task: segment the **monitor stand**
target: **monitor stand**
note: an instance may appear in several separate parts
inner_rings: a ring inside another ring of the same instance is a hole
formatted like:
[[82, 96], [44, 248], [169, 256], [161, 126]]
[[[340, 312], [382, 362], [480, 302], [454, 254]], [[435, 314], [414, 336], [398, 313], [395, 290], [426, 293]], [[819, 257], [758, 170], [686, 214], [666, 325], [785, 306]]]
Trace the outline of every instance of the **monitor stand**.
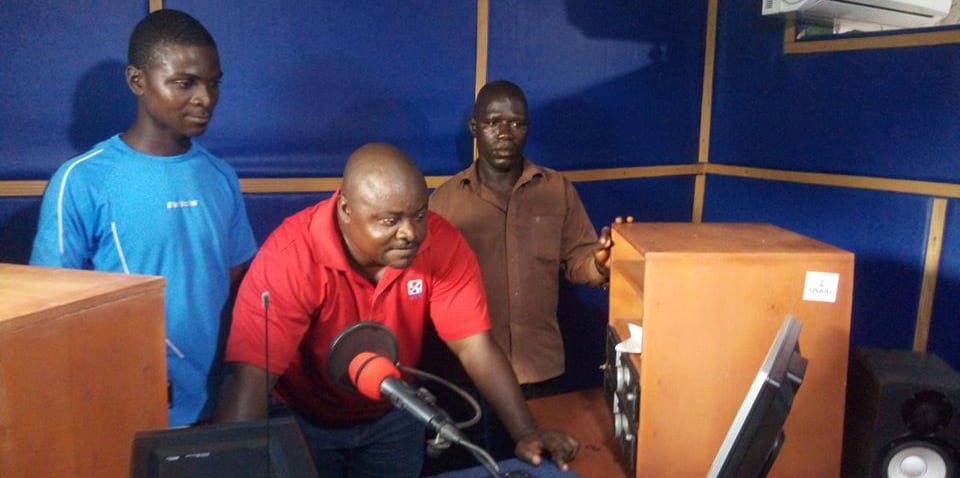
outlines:
[[785, 433], [781, 430], [778, 434], [770, 451], [765, 464], [757, 478], [766, 478], [776, 459], [780, 451], [785, 440]]

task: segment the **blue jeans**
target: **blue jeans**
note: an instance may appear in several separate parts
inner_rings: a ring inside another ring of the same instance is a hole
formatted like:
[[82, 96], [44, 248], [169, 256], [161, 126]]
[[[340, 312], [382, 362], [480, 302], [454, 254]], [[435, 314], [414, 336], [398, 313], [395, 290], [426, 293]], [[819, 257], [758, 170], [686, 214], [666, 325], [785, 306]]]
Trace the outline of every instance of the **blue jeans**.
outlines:
[[271, 416], [294, 416], [303, 434], [319, 474], [320, 478], [415, 478], [420, 476], [425, 448], [425, 426], [406, 412], [395, 408], [381, 418], [348, 426], [324, 428], [311, 423], [282, 404], [274, 403], [271, 407]]

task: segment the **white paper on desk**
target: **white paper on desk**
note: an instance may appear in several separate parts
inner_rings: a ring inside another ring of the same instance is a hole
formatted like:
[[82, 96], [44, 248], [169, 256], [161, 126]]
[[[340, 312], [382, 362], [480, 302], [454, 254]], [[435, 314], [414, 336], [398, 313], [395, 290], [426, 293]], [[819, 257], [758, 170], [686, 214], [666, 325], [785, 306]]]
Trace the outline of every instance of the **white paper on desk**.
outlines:
[[642, 352], [642, 341], [643, 331], [641, 326], [632, 323], [628, 323], [628, 329], [630, 333], [630, 337], [627, 339], [616, 345], [615, 350], [624, 353], [634, 353], [638, 354]]

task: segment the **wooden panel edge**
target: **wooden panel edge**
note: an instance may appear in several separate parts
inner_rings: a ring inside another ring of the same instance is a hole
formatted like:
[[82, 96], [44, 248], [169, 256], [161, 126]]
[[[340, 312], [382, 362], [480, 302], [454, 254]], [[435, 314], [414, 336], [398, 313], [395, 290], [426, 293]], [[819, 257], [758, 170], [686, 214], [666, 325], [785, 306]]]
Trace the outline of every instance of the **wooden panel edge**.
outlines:
[[707, 22], [705, 36], [705, 49], [700, 118], [698, 152], [698, 163], [708, 163], [710, 144], [710, 135], [712, 116], [712, 105], [713, 83], [715, 61], [718, 0], [707, 0]]
[[[475, 98], [481, 88], [485, 85], [487, 77], [488, 44], [489, 42], [489, 0], [477, 0], [476, 49], [475, 82]], [[472, 159], [476, 159], [479, 156], [475, 137], [472, 141], [473, 151]]]
[[41, 196], [46, 188], [48, 181], [44, 180], [0, 180], [0, 197], [31, 196]]
[[748, 178], [752, 179], [771, 180], [817, 185], [875, 190], [951, 198], [960, 198], [960, 184], [926, 181], [882, 178], [878, 177], [792, 171], [728, 165], [709, 163], [704, 165], [707, 174]]
[[945, 31], [908, 33], [870, 37], [801, 41], [786, 41], [785, 35], [784, 54], [805, 54], [877, 49], [931, 46], [960, 43], [960, 30], [947, 30]]
[[947, 200], [942, 198], [935, 198], [931, 208], [920, 297], [918, 303], [918, 307], [913, 345], [913, 351], [926, 352], [934, 300], [934, 295], [936, 287], [943, 240], [943, 234], [946, 220]]
[[[914, 194], [948, 198], [960, 198], [960, 184], [940, 182], [883, 178], [878, 177], [817, 173], [726, 165], [715, 163], [686, 164], [560, 171], [574, 182], [582, 182], [712, 174], [763, 180], [770, 180], [839, 187], [844, 187]], [[240, 178], [241, 192], [248, 193], [334, 192], [342, 181], [340, 177], [324, 178], [303, 177], [299, 178]], [[39, 180], [0, 180], [0, 197], [25, 196], [41, 196], [48, 181]], [[428, 187], [437, 187], [451, 176], [426, 176]]]
[[163, 8], [163, 1], [161, 0], [149, 0], [149, 11], [150, 13], [154, 12]]
[[784, 49], [784, 54], [788, 53], [788, 46], [796, 42], [796, 17], [794, 13], [790, 13], [786, 15], [784, 30], [784, 39], [783, 43]]
[[489, 23], [489, 5], [488, 0], [477, 0], [476, 50], [475, 91], [475, 96], [486, 82], [487, 70], [487, 66]]
[[335, 191], [339, 188], [342, 178], [338, 177], [330, 178], [315, 178], [304, 177], [300, 178], [240, 178], [241, 191], [245, 193], [282, 193], [305, 192], [331, 192]]
[[706, 181], [706, 175], [704, 174], [697, 175], [695, 180], [693, 204], [691, 218], [691, 222], [696, 223], [701, 223], [702, 221], [705, 195]]
[[692, 175], [701, 174], [704, 166], [700, 164], [681, 164], [679, 165], [647, 166], [633, 167], [577, 170], [560, 171], [570, 180], [576, 182], [582, 182], [659, 177]]

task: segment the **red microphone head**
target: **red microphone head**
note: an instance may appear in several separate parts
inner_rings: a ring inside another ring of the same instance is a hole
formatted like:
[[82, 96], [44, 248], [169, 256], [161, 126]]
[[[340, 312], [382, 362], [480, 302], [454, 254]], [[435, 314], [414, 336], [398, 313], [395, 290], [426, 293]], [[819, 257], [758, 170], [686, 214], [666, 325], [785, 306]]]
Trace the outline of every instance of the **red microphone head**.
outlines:
[[388, 377], [400, 378], [401, 374], [395, 365], [385, 357], [372, 352], [359, 352], [351, 361], [348, 368], [348, 375], [351, 381], [363, 396], [376, 400], [382, 399], [380, 388], [383, 381]]

